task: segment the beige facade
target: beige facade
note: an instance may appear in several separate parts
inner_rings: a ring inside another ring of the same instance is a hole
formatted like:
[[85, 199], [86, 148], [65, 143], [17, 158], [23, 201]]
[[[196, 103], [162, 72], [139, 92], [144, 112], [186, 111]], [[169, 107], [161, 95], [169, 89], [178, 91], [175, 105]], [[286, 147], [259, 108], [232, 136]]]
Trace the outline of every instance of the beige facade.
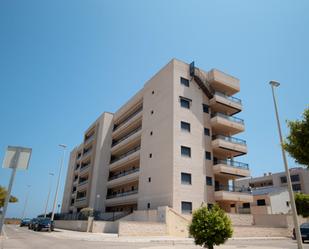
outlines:
[[83, 143], [74, 149], [71, 153], [62, 208], [62, 212], [75, 212], [85, 207], [107, 212], [155, 209], [161, 206], [169, 206], [178, 212], [187, 213], [199, 207], [203, 203], [211, 204], [216, 202], [227, 211], [234, 212], [241, 210], [242, 203], [253, 202], [253, 196], [244, 189], [237, 188], [232, 182], [236, 179], [249, 176], [250, 172], [247, 164], [235, 161], [234, 158], [247, 153], [246, 141], [231, 137], [245, 130], [244, 121], [234, 116], [242, 110], [242, 104], [240, 100], [232, 96], [240, 90], [239, 80], [233, 77], [214, 69], [208, 72], [203, 71], [178, 60], [173, 59], [146, 83], [143, 88], [114, 114], [104, 113], [85, 133]]

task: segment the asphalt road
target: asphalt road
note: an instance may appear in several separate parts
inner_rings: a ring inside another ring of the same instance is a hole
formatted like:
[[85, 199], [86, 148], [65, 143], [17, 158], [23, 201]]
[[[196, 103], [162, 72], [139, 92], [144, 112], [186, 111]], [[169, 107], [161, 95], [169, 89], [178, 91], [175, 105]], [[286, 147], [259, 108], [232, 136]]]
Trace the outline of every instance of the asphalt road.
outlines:
[[[17, 226], [10, 225], [5, 227], [5, 238], [1, 238], [0, 245], [0, 249], [67, 249], [71, 248], [78, 249], [110, 249], [141, 249], [145, 248], [150, 249], [196, 249], [201, 248], [190, 244], [178, 244], [174, 245], [170, 242], [136, 242], [132, 243], [115, 241], [116, 242], [104, 241], [89, 241], [82, 238], [67, 238], [60, 235], [66, 232], [55, 232], [51, 233], [45, 232], [36, 232], [29, 230], [26, 228], [21, 228]], [[223, 246], [215, 247], [219, 249], [226, 249], [249, 248], [260, 249], [265, 248], [269, 249], [273, 248], [288, 249], [296, 249], [297, 247], [295, 241], [289, 239], [275, 240], [262, 240], [264, 239], [254, 240], [230, 240]], [[304, 249], [309, 249], [309, 243], [305, 243]]]

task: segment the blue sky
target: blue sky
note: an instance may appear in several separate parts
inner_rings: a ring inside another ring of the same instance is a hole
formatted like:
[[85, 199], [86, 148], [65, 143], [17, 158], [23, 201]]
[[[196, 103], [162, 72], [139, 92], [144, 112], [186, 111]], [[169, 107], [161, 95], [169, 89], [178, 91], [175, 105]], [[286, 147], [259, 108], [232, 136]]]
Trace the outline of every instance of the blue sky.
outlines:
[[[43, 212], [48, 189], [48, 172], [58, 173], [61, 152], [57, 145], [62, 142], [68, 145], [69, 150], [82, 141], [82, 135], [85, 129], [104, 111], [114, 112], [139, 89], [143, 86], [144, 82], [148, 79], [172, 58], [178, 58], [189, 63], [194, 60], [197, 66], [206, 70], [217, 68], [241, 79], [241, 91], [237, 96], [243, 100], [244, 111], [238, 115], [246, 121], [246, 132], [237, 136], [248, 140], [249, 154], [240, 160], [249, 163], [254, 176], [267, 172], [281, 171], [283, 168], [270, 88], [267, 81], [274, 79], [283, 83], [278, 90], [279, 107], [284, 133], [288, 133], [284, 120], [300, 118], [303, 111], [309, 103], [309, 78], [308, 69], [309, 49], [309, 1], [264, 0], [248, 1], [233, 0], [205, 1], [160, 0], [152, 1], [95, 1], [69, 0], [65, 1], [1, 0], [0, 8], [0, 161], [8, 144], [32, 147], [33, 151], [29, 170], [18, 172], [13, 192], [19, 199], [19, 203], [9, 205], [8, 216], [21, 216], [27, 184], [32, 185], [26, 216], [33, 216]], [[11, 170], [0, 169], [0, 184], [7, 186]], [[61, 202], [66, 169], [62, 174], [61, 195], [57, 203]], [[293, 160], [289, 159], [290, 167], [295, 165]], [[53, 188], [57, 184], [54, 177]]]

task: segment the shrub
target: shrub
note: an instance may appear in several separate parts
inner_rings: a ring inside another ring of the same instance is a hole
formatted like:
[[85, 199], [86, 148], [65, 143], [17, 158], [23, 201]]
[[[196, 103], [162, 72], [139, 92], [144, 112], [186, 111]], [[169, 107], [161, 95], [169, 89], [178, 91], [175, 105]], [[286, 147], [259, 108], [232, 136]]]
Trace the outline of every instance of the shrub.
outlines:
[[304, 217], [309, 217], [309, 196], [308, 194], [296, 193], [295, 196], [295, 202], [298, 214], [303, 216]]
[[232, 236], [233, 232], [230, 218], [226, 215], [224, 211], [216, 204], [209, 210], [205, 205], [193, 212], [192, 224], [190, 224], [189, 229], [190, 234], [192, 235], [195, 241], [195, 244], [202, 246], [206, 248], [213, 249], [214, 245], [218, 245], [223, 244], [226, 240]]

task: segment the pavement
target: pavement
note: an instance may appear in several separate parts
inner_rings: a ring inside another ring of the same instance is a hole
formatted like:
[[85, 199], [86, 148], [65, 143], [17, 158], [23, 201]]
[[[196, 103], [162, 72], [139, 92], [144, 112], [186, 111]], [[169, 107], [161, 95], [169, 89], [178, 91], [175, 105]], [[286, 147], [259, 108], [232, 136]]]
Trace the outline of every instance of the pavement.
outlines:
[[[7, 225], [4, 229], [4, 234], [0, 239], [0, 249], [50, 249], [54, 248], [61, 249], [67, 249], [71, 248], [78, 249], [85, 249], [89, 248], [94, 249], [147, 249], [197, 249], [202, 247], [195, 246], [193, 240], [188, 238], [187, 239], [167, 236], [161, 237], [120, 237], [116, 234], [90, 233], [71, 231], [58, 229], [54, 232], [35, 232], [27, 228], [14, 225]], [[294, 240], [282, 237], [283, 238], [254, 238], [237, 238], [228, 240], [226, 244], [214, 248], [219, 249], [236, 249], [240, 248], [261, 249], [265, 248], [270, 249], [296, 249], [297, 247], [296, 243]], [[309, 249], [309, 243], [304, 244], [304, 249]]]

